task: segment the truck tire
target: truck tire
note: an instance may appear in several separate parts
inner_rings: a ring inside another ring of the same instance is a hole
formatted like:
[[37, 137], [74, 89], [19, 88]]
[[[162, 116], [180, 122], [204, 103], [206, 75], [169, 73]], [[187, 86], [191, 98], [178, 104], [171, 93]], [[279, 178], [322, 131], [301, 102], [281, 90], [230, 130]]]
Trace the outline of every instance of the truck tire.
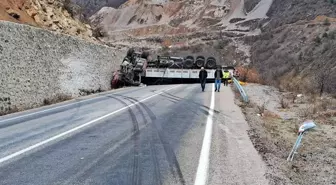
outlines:
[[144, 51], [143, 53], [142, 51], [141, 58], [148, 59], [149, 53], [150, 52]]
[[206, 64], [206, 68], [212, 69], [216, 68], [216, 59], [213, 57], [208, 57]]
[[135, 52], [135, 49], [134, 48], [130, 48], [127, 52], [127, 57], [130, 57], [128, 58], [132, 57]]
[[194, 63], [194, 57], [192, 56], [188, 56], [184, 59], [187, 60], [192, 60]]
[[184, 67], [187, 68], [192, 68], [194, 64], [194, 61], [190, 59], [186, 59], [184, 62]]
[[198, 68], [204, 67], [205, 61], [205, 57], [203, 56], [199, 56], [196, 58], [196, 62], [195, 63]]

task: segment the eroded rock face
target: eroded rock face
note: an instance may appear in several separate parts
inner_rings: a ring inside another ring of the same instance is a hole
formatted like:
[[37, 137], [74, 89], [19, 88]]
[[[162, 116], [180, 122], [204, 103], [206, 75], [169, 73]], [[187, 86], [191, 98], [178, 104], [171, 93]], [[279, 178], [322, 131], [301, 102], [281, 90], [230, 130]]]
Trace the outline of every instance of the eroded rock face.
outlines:
[[37, 12], [34, 17], [34, 19], [37, 24], [50, 29], [57, 32], [64, 33], [81, 37], [85, 39], [93, 39], [91, 27], [72, 17], [67, 9], [67, 5], [63, 2], [58, 0], [37, 0], [31, 1], [30, 5], [31, 5], [32, 12], [36, 11]]
[[76, 10], [74, 6], [67, 0], [1, 0], [0, 5], [0, 20], [3, 20], [20, 23], [27, 24], [40, 27], [54, 31], [71, 35], [78, 36], [84, 39], [92, 41], [96, 41], [92, 34], [92, 30], [90, 26], [81, 22], [80, 18], [70, 14]]
[[36, 25], [35, 21], [33, 19], [30, 15], [28, 15], [26, 11], [28, 7], [26, 0], [1, 0], [0, 3], [0, 20], [5, 20], [19, 23], [23, 23], [32, 25]]

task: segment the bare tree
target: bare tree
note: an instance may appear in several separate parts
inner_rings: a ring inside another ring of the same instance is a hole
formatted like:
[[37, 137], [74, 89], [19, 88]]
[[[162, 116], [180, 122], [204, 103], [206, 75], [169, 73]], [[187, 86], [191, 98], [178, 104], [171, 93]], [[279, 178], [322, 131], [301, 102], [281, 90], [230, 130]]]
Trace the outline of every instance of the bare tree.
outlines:
[[241, 81], [246, 82], [247, 82], [249, 73], [251, 68], [252, 68], [252, 64], [250, 63], [243, 68], [244, 70], [241, 72], [239, 73], [241, 73], [240, 76]]
[[319, 72], [316, 76], [317, 87], [319, 92], [318, 92], [320, 96], [322, 96], [329, 80], [330, 75], [331, 71], [331, 68], [324, 68], [324, 69], [319, 71]]

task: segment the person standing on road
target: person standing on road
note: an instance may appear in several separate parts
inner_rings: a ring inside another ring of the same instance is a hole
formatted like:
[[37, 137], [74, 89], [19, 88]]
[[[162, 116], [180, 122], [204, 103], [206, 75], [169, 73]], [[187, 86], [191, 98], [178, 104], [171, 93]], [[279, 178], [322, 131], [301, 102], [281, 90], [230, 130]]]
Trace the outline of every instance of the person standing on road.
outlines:
[[206, 81], [207, 75], [207, 71], [203, 68], [205, 67], [201, 67], [201, 69], [199, 73], [199, 77], [202, 89], [203, 93], [204, 92]]
[[230, 77], [230, 72], [228, 70], [224, 70], [223, 76], [224, 86], [228, 86], [228, 81]]
[[215, 93], [216, 91], [220, 92], [221, 79], [223, 78], [223, 72], [220, 66], [218, 66], [214, 74], [215, 82]]

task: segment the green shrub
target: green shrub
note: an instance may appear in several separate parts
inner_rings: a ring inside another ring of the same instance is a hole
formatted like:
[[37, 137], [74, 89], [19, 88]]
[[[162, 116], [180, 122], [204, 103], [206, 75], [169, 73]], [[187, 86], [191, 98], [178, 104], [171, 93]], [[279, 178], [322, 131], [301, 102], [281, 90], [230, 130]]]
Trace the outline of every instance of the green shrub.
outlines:
[[316, 44], [320, 44], [321, 42], [321, 38], [318, 36], [317, 35], [315, 39], [314, 40], [314, 41]]
[[334, 40], [335, 38], [336, 40], [336, 30], [329, 32], [329, 38]]
[[329, 0], [330, 3], [336, 5], [336, 0]]
[[328, 33], [326, 32], [321, 36], [324, 38], [328, 38]]

